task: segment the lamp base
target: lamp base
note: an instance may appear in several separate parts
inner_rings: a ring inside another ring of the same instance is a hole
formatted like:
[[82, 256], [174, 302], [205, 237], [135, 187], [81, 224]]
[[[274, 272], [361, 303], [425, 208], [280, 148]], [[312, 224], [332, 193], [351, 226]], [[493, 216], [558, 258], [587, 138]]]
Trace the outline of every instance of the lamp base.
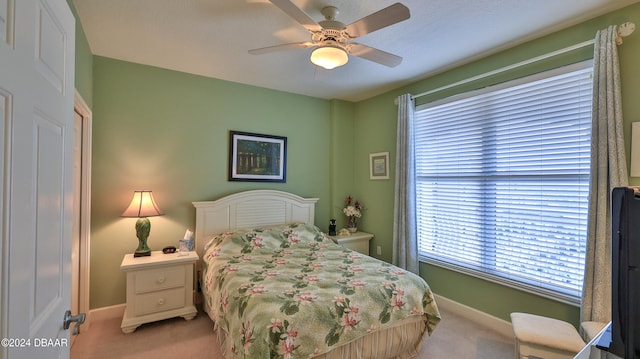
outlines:
[[142, 217], [137, 220], [136, 225], [136, 235], [138, 239], [139, 243], [138, 247], [134, 253], [134, 257], [138, 257], [149, 256], [151, 255], [151, 251], [147, 244], [147, 240], [150, 232], [150, 227], [151, 227], [149, 219], [145, 217]]

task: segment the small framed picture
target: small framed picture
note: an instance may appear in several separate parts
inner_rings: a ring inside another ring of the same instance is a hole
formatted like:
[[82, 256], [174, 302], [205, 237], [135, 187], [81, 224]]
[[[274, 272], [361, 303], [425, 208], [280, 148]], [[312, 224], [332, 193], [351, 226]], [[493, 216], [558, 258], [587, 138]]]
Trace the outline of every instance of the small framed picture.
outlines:
[[378, 153], [372, 153], [369, 155], [370, 165], [370, 180], [378, 180], [389, 179], [389, 152], [380, 152]]
[[286, 146], [287, 138], [285, 137], [242, 132], [230, 131], [229, 166], [229, 181], [255, 181], [278, 182], [286, 182]]

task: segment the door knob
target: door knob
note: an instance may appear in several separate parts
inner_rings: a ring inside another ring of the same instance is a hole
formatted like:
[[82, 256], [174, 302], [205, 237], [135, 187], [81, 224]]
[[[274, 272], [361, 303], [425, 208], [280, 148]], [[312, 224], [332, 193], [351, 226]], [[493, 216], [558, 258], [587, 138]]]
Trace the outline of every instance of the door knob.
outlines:
[[80, 313], [76, 315], [71, 315], [71, 314], [70, 310], [66, 310], [63, 322], [63, 327], [65, 330], [69, 329], [71, 323], [73, 322], [77, 323], [76, 327], [80, 325], [84, 322], [86, 318], [86, 314], [84, 313]]

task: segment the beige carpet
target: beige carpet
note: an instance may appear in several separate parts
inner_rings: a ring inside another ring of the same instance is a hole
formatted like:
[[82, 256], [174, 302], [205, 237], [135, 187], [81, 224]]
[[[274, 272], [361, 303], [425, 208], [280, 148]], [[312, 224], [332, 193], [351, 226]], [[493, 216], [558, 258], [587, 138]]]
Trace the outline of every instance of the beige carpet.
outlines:
[[[195, 320], [185, 321], [181, 317], [143, 325], [131, 334], [122, 334], [120, 327], [120, 318], [94, 322], [88, 332], [79, 334], [71, 350], [71, 359], [90, 359], [145, 358], [161, 359], [168, 358], [211, 358], [220, 359], [222, 356], [212, 330], [213, 324], [206, 314], [199, 312]], [[489, 328], [481, 326], [452, 313], [441, 310], [443, 319], [431, 337], [426, 338], [418, 357], [422, 359], [462, 359], [466, 358], [487, 359], [514, 359], [514, 344], [512, 339], [503, 336]]]

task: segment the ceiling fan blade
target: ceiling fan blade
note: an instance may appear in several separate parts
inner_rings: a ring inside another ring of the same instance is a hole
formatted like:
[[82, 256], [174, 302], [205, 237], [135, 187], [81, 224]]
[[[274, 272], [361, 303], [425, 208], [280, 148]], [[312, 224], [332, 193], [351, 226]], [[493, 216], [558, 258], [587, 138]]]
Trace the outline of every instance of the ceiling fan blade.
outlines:
[[346, 30], [351, 38], [356, 38], [410, 18], [410, 11], [406, 6], [400, 3], [396, 3], [369, 15], [346, 26]]
[[283, 11], [291, 17], [310, 31], [321, 31], [322, 27], [301, 9], [289, 0], [268, 0]]
[[309, 48], [315, 46], [312, 42], [298, 42], [292, 43], [285, 44], [266, 47], [262, 48], [254, 49], [248, 51], [250, 54], [257, 55], [269, 53], [279, 51], [294, 49], [301, 48]]
[[371, 61], [390, 67], [395, 67], [399, 65], [402, 61], [402, 57], [377, 49], [364, 45], [356, 43], [351, 43], [347, 45], [349, 54]]

